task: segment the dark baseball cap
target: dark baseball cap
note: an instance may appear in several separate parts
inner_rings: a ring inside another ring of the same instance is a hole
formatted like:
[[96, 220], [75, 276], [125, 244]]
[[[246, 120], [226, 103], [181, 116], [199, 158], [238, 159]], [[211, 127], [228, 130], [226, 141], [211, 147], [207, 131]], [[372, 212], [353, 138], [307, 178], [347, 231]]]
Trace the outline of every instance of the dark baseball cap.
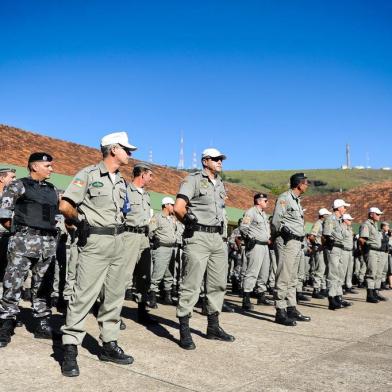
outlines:
[[307, 175], [306, 177], [305, 173], [294, 173], [290, 178], [290, 187], [293, 188], [297, 187], [303, 180], [307, 179]]
[[28, 160], [28, 163], [39, 162], [51, 162], [53, 161], [53, 157], [49, 154], [44, 152], [36, 152], [31, 154]]

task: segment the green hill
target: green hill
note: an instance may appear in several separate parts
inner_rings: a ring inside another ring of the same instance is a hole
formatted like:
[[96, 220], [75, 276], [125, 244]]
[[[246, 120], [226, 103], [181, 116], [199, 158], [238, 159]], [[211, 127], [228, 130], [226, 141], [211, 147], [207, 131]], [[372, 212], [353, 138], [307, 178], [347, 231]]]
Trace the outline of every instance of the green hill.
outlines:
[[311, 182], [309, 189], [307, 194], [323, 194], [342, 190], [346, 191], [361, 185], [376, 182], [388, 180], [392, 180], [392, 171], [387, 170], [365, 169], [353, 169], [349, 170], [331, 169], [317, 169], [315, 170], [292, 170], [250, 171], [246, 170], [232, 171], [225, 171], [223, 176], [225, 181], [231, 182], [269, 193], [278, 194], [287, 189], [289, 178], [294, 172], [305, 172]]

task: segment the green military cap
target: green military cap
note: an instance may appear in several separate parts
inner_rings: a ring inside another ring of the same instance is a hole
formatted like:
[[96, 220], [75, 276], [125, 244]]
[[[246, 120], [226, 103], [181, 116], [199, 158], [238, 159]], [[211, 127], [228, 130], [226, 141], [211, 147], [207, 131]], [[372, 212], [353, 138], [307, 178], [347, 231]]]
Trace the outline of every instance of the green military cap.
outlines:
[[49, 154], [44, 152], [36, 152], [31, 154], [28, 160], [28, 163], [39, 162], [51, 162], [53, 161], [53, 157]]
[[6, 173], [11, 172], [15, 173], [17, 171], [13, 168], [9, 168], [5, 167], [7, 168], [0, 168], [0, 173]]

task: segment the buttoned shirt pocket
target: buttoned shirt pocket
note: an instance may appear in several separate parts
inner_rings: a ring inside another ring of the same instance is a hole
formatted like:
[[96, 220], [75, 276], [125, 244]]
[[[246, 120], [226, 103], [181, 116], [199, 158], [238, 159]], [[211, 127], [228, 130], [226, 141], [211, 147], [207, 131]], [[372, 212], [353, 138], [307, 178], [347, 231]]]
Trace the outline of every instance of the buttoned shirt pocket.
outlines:
[[90, 188], [89, 190], [90, 198], [91, 202], [97, 207], [104, 207], [107, 203], [111, 202], [111, 196], [109, 191], [103, 188]]

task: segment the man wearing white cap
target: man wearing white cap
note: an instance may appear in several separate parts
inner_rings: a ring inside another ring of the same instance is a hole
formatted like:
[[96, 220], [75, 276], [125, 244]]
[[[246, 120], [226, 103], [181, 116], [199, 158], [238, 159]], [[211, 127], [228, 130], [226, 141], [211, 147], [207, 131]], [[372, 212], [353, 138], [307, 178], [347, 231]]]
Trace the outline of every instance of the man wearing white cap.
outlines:
[[77, 354], [77, 346], [82, 344], [85, 335], [84, 320], [100, 294], [101, 301], [97, 316], [103, 346], [99, 355], [100, 360], [113, 362], [119, 364], [132, 364], [133, 358], [125, 353], [117, 344], [121, 324], [120, 315], [123, 304], [127, 262], [124, 244], [124, 218], [122, 209], [126, 199], [126, 184], [118, 168], [127, 164], [131, 152], [137, 149], [128, 142], [128, 135], [124, 132], [117, 132], [104, 136], [101, 142], [102, 160], [97, 164], [82, 169], [74, 178], [66, 190], [60, 203], [60, 211], [65, 217], [67, 225], [74, 225], [78, 227], [78, 267], [73, 292], [68, 305], [66, 320], [63, 330], [64, 359], [61, 369], [64, 376], [71, 377], [79, 375], [79, 368], [76, 360]]
[[172, 304], [171, 292], [173, 284], [173, 276], [171, 270], [172, 264], [174, 261], [176, 245], [176, 234], [177, 224], [173, 209], [175, 201], [170, 197], [164, 197], [161, 202], [162, 210], [158, 213], [154, 214], [149, 224], [149, 235], [152, 241], [153, 246], [152, 255], [153, 269], [151, 279], [149, 298], [149, 306], [152, 308], [157, 308], [157, 300], [156, 296], [159, 291], [159, 286], [163, 278], [164, 286], [164, 292], [163, 303], [168, 305]]
[[198, 300], [200, 288], [204, 277], [206, 274], [206, 291], [208, 319], [207, 338], [230, 342], [234, 341], [234, 337], [226, 333], [219, 325], [219, 314], [222, 308], [226, 288], [227, 276], [227, 260], [226, 245], [222, 239], [224, 219], [224, 213], [226, 193], [223, 183], [219, 175], [222, 169], [222, 161], [227, 157], [215, 148], [208, 148], [203, 151], [201, 159], [203, 170], [189, 175], [181, 183], [174, 208], [175, 213], [179, 220], [185, 224], [184, 239], [184, 250], [185, 260], [183, 280], [180, 289], [180, 296], [177, 308], [177, 316], [180, 322], [180, 346], [185, 349], [190, 350], [196, 347], [190, 334], [189, 321], [194, 306]]
[[344, 286], [345, 290], [345, 294], [349, 293], [352, 294], [357, 294], [359, 293], [352, 288], [352, 280], [354, 261], [353, 248], [354, 250], [354, 236], [352, 228], [352, 223], [353, 219], [351, 215], [346, 213], [342, 215], [343, 229], [343, 246], [344, 246], [342, 254], [343, 266], [343, 270], [345, 271]]
[[324, 251], [322, 240], [322, 236], [323, 226], [325, 219], [332, 213], [325, 208], [321, 208], [318, 213], [319, 218], [314, 224], [312, 228], [310, 233], [309, 238], [313, 246], [313, 268], [312, 272], [313, 276], [313, 288], [314, 288], [312, 296], [313, 298], [322, 299], [328, 296], [326, 288], [326, 278], [325, 273], [326, 267]]
[[359, 233], [359, 240], [367, 266], [366, 274], [367, 292], [367, 302], [373, 303], [377, 303], [380, 301], [386, 301], [386, 298], [379, 294], [379, 290], [381, 286], [381, 281], [384, 264], [382, 245], [382, 235], [378, 228], [377, 221], [378, 223], [383, 212], [376, 207], [370, 207], [368, 214], [368, 219], [361, 225]]
[[333, 214], [327, 217], [324, 223], [323, 230], [323, 234], [326, 244], [326, 252], [328, 263], [327, 285], [328, 291], [329, 309], [333, 310], [353, 305], [351, 303], [342, 299], [343, 291], [342, 287], [345, 276], [345, 272], [343, 269], [343, 264], [342, 257], [344, 245], [343, 243], [344, 239], [343, 230], [344, 232], [342, 217], [346, 210], [350, 205], [340, 198], [333, 201]]

